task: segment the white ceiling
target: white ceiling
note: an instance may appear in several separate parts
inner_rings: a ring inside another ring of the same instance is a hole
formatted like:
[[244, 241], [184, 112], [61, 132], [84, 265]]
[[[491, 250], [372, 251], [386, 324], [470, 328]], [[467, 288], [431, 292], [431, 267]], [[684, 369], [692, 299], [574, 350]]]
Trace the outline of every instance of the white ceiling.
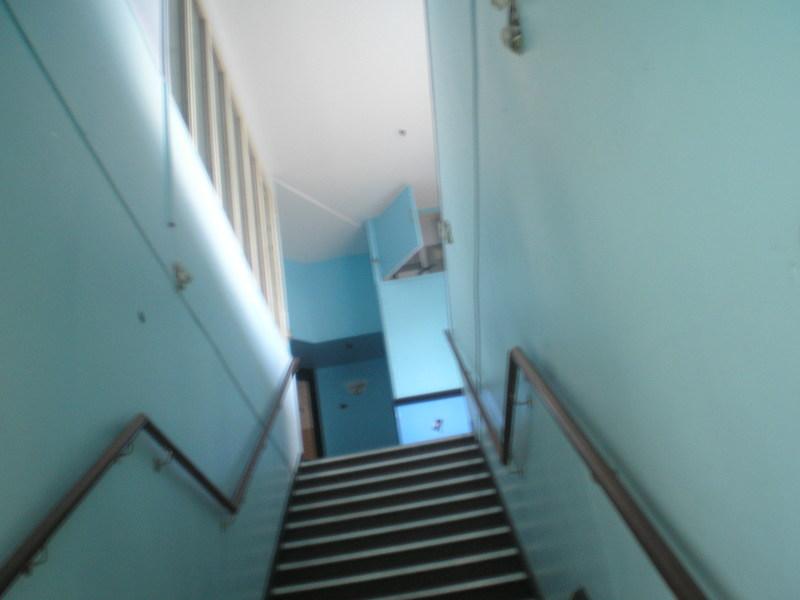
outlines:
[[255, 143], [275, 180], [285, 256], [293, 260], [314, 261], [366, 251], [362, 222], [380, 213], [403, 185], [411, 184], [420, 208], [437, 205], [432, 116], [424, 0], [204, 0], [204, 4]]

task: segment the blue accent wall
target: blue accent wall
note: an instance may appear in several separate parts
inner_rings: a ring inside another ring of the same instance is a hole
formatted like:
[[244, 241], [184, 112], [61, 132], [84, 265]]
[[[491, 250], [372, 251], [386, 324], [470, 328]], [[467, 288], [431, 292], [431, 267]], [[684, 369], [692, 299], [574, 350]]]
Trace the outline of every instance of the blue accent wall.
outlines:
[[375, 333], [314, 344], [297, 340], [291, 340], [290, 346], [293, 356], [301, 359], [301, 368], [319, 368], [385, 357], [385, 347], [382, 333]]
[[[691, 1], [519, 2], [526, 48], [522, 56], [513, 55], [498, 39], [507, 15], [485, 2], [428, 2], [443, 216], [454, 224], [454, 245], [445, 249], [455, 332], [482, 383], [485, 399], [500, 411], [508, 349], [519, 344], [536, 362], [704, 586], [714, 598], [779, 598], [795, 595], [800, 538], [797, 424], [800, 420], [800, 239], [799, 110], [800, 85], [799, 4], [787, 1], [700, 3]], [[671, 596], [540, 403], [519, 408], [514, 440], [515, 461], [525, 468], [521, 477], [497, 467], [501, 487], [546, 597], [562, 597], [583, 584], [592, 598], [666, 598]], [[476, 184], [477, 206], [469, 192]]]
[[[382, 358], [319, 369], [315, 370], [319, 407], [322, 424], [322, 436], [325, 453], [330, 456], [390, 446], [397, 443], [397, 434], [393, 411], [392, 393], [386, 360]], [[355, 395], [351, 392], [350, 385], [364, 384], [363, 392]]]
[[454, 360], [443, 333], [447, 326], [446, 295], [444, 273], [437, 273], [405, 279], [379, 283], [379, 292], [384, 320], [384, 335], [391, 372], [394, 392], [397, 398], [415, 396], [460, 387], [462, 383]]
[[[163, 84], [127, 3], [87, 0], [57, 2], [13, 0], [0, 4], [0, 145], [0, 247], [0, 269], [5, 283], [0, 303], [0, 473], [0, 561], [4, 560], [134, 415], [146, 412], [219, 487], [231, 494], [260, 430], [276, 387], [290, 357], [174, 105], [164, 105]], [[173, 466], [156, 475], [151, 460], [161, 454], [142, 435], [133, 453], [115, 466], [48, 544], [49, 561], [13, 587], [12, 598], [261, 598], [293, 468], [299, 455], [296, 399], [290, 391], [257, 469], [244, 506], [234, 523], [222, 532], [220, 508]], [[177, 293], [171, 270], [178, 261], [194, 276], [187, 290]], [[173, 144], [169, 161], [165, 141]]]
[[[461, 387], [462, 383], [456, 364], [443, 333], [448, 325], [445, 276], [443, 272], [386, 281], [382, 278], [376, 261], [373, 265], [373, 274], [378, 296], [384, 332], [384, 337], [394, 397], [399, 398], [421, 395]], [[375, 253], [377, 247], [374, 221], [368, 221], [367, 233], [371, 251]]]
[[377, 297], [368, 255], [357, 255], [310, 263], [285, 260], [285, 274], [291, 335], [295, 339], [316, 343], [378, 332], [382, 329]]
[[470, 433], [472, 428], [467, 402], [464, 396], [451, 397], [399, 405], [395, 407], [395, 413], [400, 443], [407, 444], [435, 440], [452, 436]]
[[397, 195], [383, 212], [372, 220], [375, 233], [375, 240], [378, 250], [372, 254], [378, 257], [379, 263], [379, 271], [382, 278], [390, 277], [423, 246], [423, 242], [417, 207], [411, 188], [407, 186]]

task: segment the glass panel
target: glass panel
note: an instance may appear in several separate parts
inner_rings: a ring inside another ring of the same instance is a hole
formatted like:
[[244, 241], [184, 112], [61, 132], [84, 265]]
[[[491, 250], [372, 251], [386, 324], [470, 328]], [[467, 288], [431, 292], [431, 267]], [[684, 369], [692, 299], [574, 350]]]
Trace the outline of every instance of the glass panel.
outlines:
[[395, 410], [398, 432], [401, 444], [406, 444], [438, 439], [455, 435], [465, 434], [472, 431], [467, 403], [464, 396], [455, 396], [446, 398], [396, 405]]
[[186, 13], [185, 0], [169, 0], [169, 33], [170, 85], [173, 96], [186, 122], [188, 123], [187, 82], [185, 31], [185, 25]]
[[269, 271], [266, 259], [265, 214], [263, 203], [263, 199], [259, 193], [260, 187], [260, 180], [258, 176], [258, 167], [256, 159], [251, 152], [250, 157], [251, 187], [251, 195], [253, 203], [253, 212], [255, 236], [255, 249], [258, 259], [258, 270], [256, 276], [261, 286], [262, 291], [269, 304], [268, 289], [268, 275]]
[[195, 112], [195, 139], [199, 152], [208, 172], [211, 173], [209, 122], [208, 75], [205, 57], [206, 43], [206, 28], [205, 21], [196, 8], [192, 12], [192, 56], [193, 78], [193, 101]]
[[150, 0], [129, 0], [129, 4], [136, 17], [141, 29], [144, 40], [153, 58], [158, 71], [163, 73], [163, 62], [161, 46], [162, 26], [162, 10], [161, 3]]
[[231, 185], [227, 120], [227, 108], [225, 100], [225, 77], [216, 54], [214, 59], [214, 75], [215, 81], [214, 89], [215, 95], [217, 130], [217, 139], [220, 171], [219, 176], [219, 191], [222, 198], [224, 208], [230, 222], [233, 223], [233, 207]]
[[269, 191], [266, 185], [262, 185], [262, 201], [264, 208], [264, 226], [263, 228], [265, 233], [264, 248], [264, 252], [265, 260], [271, 265], [273, 260], [274, 254], [272, 235], [272, 226], [273, 220], [271, 210]]
[[276, 321], [280, 322], [279, 313], [278, 293], [279, 287], [279, 277], [278, 266], [275, 264], [277, 259], [275, 238], [276, 232], [274, 225], [274, 204], [268, 188], [265, 184], [263, 187], [263, 199], [265, 210], [265, 226], [266, 238], [265, 259], [269, 266], [268, 270], [269, 278], [269, 295], [268, 302], [272, 308]]
[[271, 260], [270, 241], [270, 218], [267, 200], [266, 189], [262, 184], [261, 189], [260, 202], [261, 220], [261, 245], [260, 249], [262, 264], [262, 275], [263, 279], [262, 284], [263, 293], [268, 305], [274, 309], [275, 306], [273, 294], [274, 294], [272, 280], [274, 267]]
[[248, 262], [252, 265], [249, 249], [250, 245], [249, 224], [249, 216], [247, 208], [247, 189], [243, 148], [242, 130], [241, 129], [242, 124], [237, 110], [234, 107], [233, 117], [234, 135], [235, 153], [237, 166], [236, 171], [238, 186], [238, 193], [240, 210], [240, 214], [242, 225], [242, 242]]
[[[674, 598], [609, 499], [599, 486], [535, 389], [520, 374], [512, 438], [512, 463], [518, 475], [505, 483], [505, 499], [510, 511], [523, 531], [536, 529], [540, 535], [523, 537], [522, 544], [535, 564], [548, 564], [554, 567], [536, 575], [544, 598], [562, 597], [562, 590], [573, 590], [582, 586], [589, 590], [592, 598], [643, 598], [658, 600]], [[626, 558], [608, 562], [609, 556]]]
[[[258, 192], [258, 179], [257, 175], [258, 171], [258, 165], [251, 151], [249, 155], [250, 165], [250, 184], [251, 182], [250, 190], [253, 206], [254, 209], [259, 198]], [[257, 210], [252, 210], [253, 214], [257, 214]], [[257, 231], [260, 228], [256, 227]]]

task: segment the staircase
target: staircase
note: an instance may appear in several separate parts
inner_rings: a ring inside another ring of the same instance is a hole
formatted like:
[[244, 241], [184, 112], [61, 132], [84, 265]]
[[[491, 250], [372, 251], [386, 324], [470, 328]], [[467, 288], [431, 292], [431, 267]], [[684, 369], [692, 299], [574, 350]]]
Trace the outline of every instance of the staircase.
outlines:
[[519, 600], [537, 597], [479, 446], [472, 436], [459, 436], [436, 442], [402, 446], [302, 463], [296, 478], [272, 574], [269, 598], [277, 600], [321, 599], [326, 600], [355, 599], [410, 600], [429, 598], [444, 599]]

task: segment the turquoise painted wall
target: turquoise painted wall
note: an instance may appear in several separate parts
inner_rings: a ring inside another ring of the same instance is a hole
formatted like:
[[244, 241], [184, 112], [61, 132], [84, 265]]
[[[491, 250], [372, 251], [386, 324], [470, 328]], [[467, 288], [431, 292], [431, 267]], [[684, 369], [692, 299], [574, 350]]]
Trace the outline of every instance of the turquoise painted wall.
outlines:
[[[92, 462], [125, 423], [144, 410], [224, 490], [232, 492], [289, 355], [255, 283], [175, 107], [163, 105], [162, 82], [127, 3], [87, 0], [58, 2], [8, 0], [0, 5], [0, 109], [2, 202], [0, 206], [0, 271], [6, 284], [0, 303], [0, 423], [0, 471], [4, 474], [0, 510], [0, 561], [4, 560], [54, 502]], [[133, 454], [115, 467], [49, 544], [49, 561], [15, 586], [10, 598], [261, 598], [292, 468], [298, 456], [296, 400], [289, 394], [240, 515], [227, 530], [220, 527], [222, 512], [174, 467], [156, 475], [150, 461], [158, 452], [143, 436]], [[176, 293], [170, 271], [175, 260], [183, 263], [195, 279], [184, 293]], [[166, 139], [172, 144], [174, 195], [168, 196]]]
[[[397, 435], [393, 410], [392, 393], [386, 360], [381, 358], [325, 368], [315, 370], [319, 407], [322, 425], [322, 437], [326, 455], [331, 456], [389, 446], [397, 444]], [[362, 393], [353, 395], [347, 386], [362, 381], [365, 385]]]
[[316, 343], [372, 333], [381, 331], [380, 313], [368, 254], [335, 258], [330, 260], [308, 263], [285, 260], [285, 274], [291, 335], [295, 339]]
[[376, 250], [372, 254], [378, 257], [380, 273], [383, 279], [390, 277], [412, 257], [422, 246], [423, 242], [419, 219], [419, 214], [411, 187], [406, 186], [392, 201], [388, 207], [379, 215], [372, 220], [375, 233]]
[[398, 405], [395, 408], [395, 416], [400, 443], [407, 444], [425, 441], [431, 441], [452, 436], [466, 434], [472, 431], [471, 419], [466, 398], [462, 396], [450, 397]]
[[367, 224], [367, 232], [370, 248], [376, 260], [373, 264], [373, 276], [378, 296], [393, 393], [396, 399], [462, 387], [461, 380], [454, 360], [443, 334], [448, 322], [445, 279], [444, 272], [386, 281], [382, 277], [377, 263], [374, 222], [370, 220]]
[[[439, 179], [440, 202], [450, 204], [449, 210], [441, 216], [451, 224], [452, 242], [444, 245], [449, 319], [453, 336], [469, 367], [473, 368], [476, 377], [479, 363], [476, 326], [476, 287], [475, 270], [467, 267], [474, 263], [477, 250], [475, 241], [476, 173], [477, 152], [475, 142], [474, 112], [472, 2], [441, 2], [427, 3], [431, 69], [433, 75], [431, 84], [434, 97], [433, 108], [437, 143], [436, 148]], [[446, 26], [442, 22], [449, 23], [445, 37], [438, 28]]]
[[[800, 481], [796, 476], [800, 385], [796, 365], [800, 356], [800, 268], [798, 147], [800, 82], [797, 3], [778, 0], [755, 3], [639, 2], [567, 3], [550, 0], [519, 3], [528, 49], [516, 57], [498, 42], [505, 15], [486, 2], [428, 2], [444, 218], [467, 223], [476, 207], [453, 191], [477, 175], [478, 266], [447, 248], [452, 312], [461, 299], [453, 293], [475, 277], [480, 354], [477, 363], [486, 399], [500, 406], [507, 349], [520, 344], [542, 367], [545, 374], [715, 598], [781, 598], [795, 594], [800, 527], [795, 508], [800, 501]], [[515, 441], [515, 460], [526, 468], [523, 478], [498, 469], [503, 490], [548, 597], [562, 598], [578, 584], [586, 584], [593, 598], [666, 598], [665, 590], [542, 409], [521, 409]], [[478, 170], [470, 168], [475, 156], [458, 148], [465, 140], [453, 132], [475, 129]], [[452, 322], [468, 347], [470, 326], [463, 317]], [[474, 10], [475, 53], [465, 28], [472, 30]]]

